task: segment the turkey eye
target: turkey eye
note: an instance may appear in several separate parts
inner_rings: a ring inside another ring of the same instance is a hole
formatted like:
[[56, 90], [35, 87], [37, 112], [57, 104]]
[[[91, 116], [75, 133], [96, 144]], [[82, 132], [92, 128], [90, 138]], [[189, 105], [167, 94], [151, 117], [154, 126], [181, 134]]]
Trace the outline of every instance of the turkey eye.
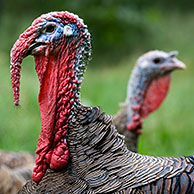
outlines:
[[154, 61], [153, 62], [156, 64], [158, 64], [164, 60], [161, 58], [156, 58], [152, 60]]
[[54, 25], [50, 25], [46, 27], [45, 32], [50, 33], [54, 32], [55, 28], [55, 26]]

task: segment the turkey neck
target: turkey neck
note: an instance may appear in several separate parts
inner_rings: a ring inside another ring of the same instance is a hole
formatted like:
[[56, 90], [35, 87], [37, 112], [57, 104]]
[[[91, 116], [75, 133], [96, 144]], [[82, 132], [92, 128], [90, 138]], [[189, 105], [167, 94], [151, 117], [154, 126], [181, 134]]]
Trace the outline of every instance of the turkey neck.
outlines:
[[[38, 147], [37, 151], [38, 151], [44, 148], [46, 143], [47, 145], [55, 143], [52, 142], [53, 136], [59, 129], [62, 134], [62, 127], [64, 130], [64, 124], [68, 124], [69, 118], [70, 120], [71, 110], [76, 112], [76, 107], [78, 103], [79, 99], [79, 88], [76, 83], [78, 81], [75, 77], [74, 65], [75, 61], [75, 53], [71, 53], [68, 48], [64, 48], [64, 52], [60, 53], [59, 52], [59, 56], [51, 55], [47, 57], [43, 56], [36, 56], [35, 58], [36, 66], [36, 70], [39, 78], [40, 84], [39, 100], [40, 108], [42, 129], [41, 131], [40, 142], [38, 143]], [[76, 88], [77, 94], [74, 93]], [[49, 134], [46, 137], [45, 134]]]
[[141, 130], [142, 126], [141, 118], [143, 118], [147, 117], [150, 113], [154, 111], [158, 108], [165, 98], [168, 92], [170, 84], [170, 74], [169, 72], [159, 75], [153, 70], [151, 69], [143, 69], [137, 65], [136, 66], [132, 73], [132, 75], [128, 85], [128, 92], [126, 101], [127, 107], [127, 124], [126, 128], [131, 131], [135, 130], [137, 135], [141, 134]]
[[40, 136], [38, 142], [36, 153], [37, 153], [36, 162], [36, 166], [33, 173], [33, 180], [39, 182], [46, 170], [48, 166], [54, 170], [61, 170], [67, 165], [69, 157], [69, 152], [66, 141], [66, 135], [69, 123], [76, 113], [77, 109], [80, 105], [80, 86], [85, 65], [83, 59], [84, 51], [82, 41], [78, 43], [73, 40], [70, 45], [64, 43], [65, 46], [60, 50], [58, 54], [52, 53], [47, 56], [39, 55], [35, 56], [36, 68], [40, 83], [39, 103], [40, 105], [41, 121], [42, 127]]
[[126, 105], [127, 119], [127, 126], [126, 126], [129, 131], [136, 131], [134, 132], [138, 135], [141, 134], [142, 124], [141, 120], [140, 111], [142, 107], [145, 92], [151, 80], [150, 80], [148, 75], [146, 74], [149, 72], [143, 71], [136, 65], [132, 73], [132, 75], [129, 81], [127, 91]]
[[113, 118], [113, 123], [116, 127], [119, 133], [125, 136], [125, 142], [127, 146], [127, 147], [130, 151], [137, 152], [138, 136], [137, 132], [136, 134], [136, 129], [134, 130], [127, 130], [126, 126], [127, 122], [127, 111], [129, 108], [125, 103]]
[[141, 134], [142, 124], [140, 115], [140, 111], [143, 100], [144, 95], [146, 88], [147, 88], [150, 81], [150, 80], [146, 78], [148, 77], [145, 72], [141, 71], [138, 66], [135, 66], [132, 73], [131, 77], [128, 83], [127, 94], [127, 96], [124, 104], [121, 109], [115, 116], [113, 122], [115, 125], [119, 133], [123, 134], [125, 137], [125, 141], [128, 148], [130, 150], [134, 152], [137, 152], [138, 139], [139, 134]]

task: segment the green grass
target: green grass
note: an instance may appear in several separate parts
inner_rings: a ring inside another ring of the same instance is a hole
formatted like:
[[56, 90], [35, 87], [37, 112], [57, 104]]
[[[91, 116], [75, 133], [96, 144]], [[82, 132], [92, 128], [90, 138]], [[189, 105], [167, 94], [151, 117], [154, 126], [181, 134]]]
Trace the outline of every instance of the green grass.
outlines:
[[[167, 98], [158, 111], [151, 115], [143, 121], [144, 129], [139, 141], [139, 150], [141, 153], [159, 156], [170, 156], [189, 155], [194, 153], [194, 121], [193, 117], [194, 113], [194, 65], [191, 64], [194, 63], [194, 41], [193, 37], [194, 27], [193, 23], [194, 15], [183, 16], [177, 15], [170, 16], [166, 15], [158, 24], [158, 28], [153, 30], [150, 39], [150, 45], [149, 50], [154, 49], [161, 49], [167, 51], [178, 49], [180, 52], [180, 57], [187, 65], [186, 71], [177, 71], [172, 74], [172, 82], [170, 92]], [[0, 51], [0, 89], [1, 93], [0, 98], [0, 148], [10, 150], [22, 150], [35, 151], [37, 142], [41, 127], [40, 120], [39, 106], [37, 102], [39, 86], [38, 80], [34, 68], [34, 62], [32, 57], [25, 59], [22, 67], [21, 94], [20, 107], [14, 107], [13, 102], [9, 69], [9, 54]], [[112, 65], [106, 66], [94, 64], [94, 69], [89, 64], [82, 87], [82, 100], [83, 104], [95, 106], [101, 106], [106, 113], [111, 114], [115, 114], [119, 109], [119, 102], [125, 101], [127, 83], [132, 68], [137, 58], [144, 52], [140, 49], [135, 48], [132, 54], [121, 61], [116, 65]]]
[[[194, 141], [193, 142], [194, 132], [193, 120], [194, 110], [194, 105], [193, 101], [194, 97], [194, 77], [191, 72], [194, 72], [194, 69], [190, 64], [186, 70], [173, 73], [170, 93], [160, 109], [156, 112], [144, 120], [144, 130], [139, 142], [139, 151], [144, 154], [159, 155], [167, 156], [172, 155], [176, 156], [181, 155], [188, 155], [193, 153]], [[8, 56], [1, 54], [1, 69], [0, 75], [1, 79], [0, 112], [0, 121], [1, 125], [0, 130], [0, 149], [19, 150], [25, 150], [34, 151], [36, 147], [36, 143], [40, 132], [40, 119], [39, 108], [37, 100], [38, 92], [38, 80], [35, 72], [32, 58], [25, 59], [23, 63], [21, 86], [21, 96], [20, 107], [14, 107], [13, 103], [10, 78], [9, 73], [9, 65]], [[119, 66], [109, 67], [101, 67], [98, 69], [88, 69], [83, 83], [82, 92], [82, 100], [84, 104], [96, 106], [101, 106], [106, 113], [111, 114], [115, 114], [119, 108], [118, 103], [124, 101], [126, 93], [126, 89], [128, 78], [132, 68], [130, 64], [134, 64], [137, 56], [135, 56], [130, 60], [124, 60]]]

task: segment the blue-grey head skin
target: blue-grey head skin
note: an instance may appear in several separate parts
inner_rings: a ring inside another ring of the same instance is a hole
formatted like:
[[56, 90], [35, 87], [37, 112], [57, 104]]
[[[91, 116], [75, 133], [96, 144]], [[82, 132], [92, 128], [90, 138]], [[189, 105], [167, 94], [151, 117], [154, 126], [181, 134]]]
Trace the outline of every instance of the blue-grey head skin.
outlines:
[[77, 24], [68, 24], [64, 26], [62, 23], [57, 22], [56, 18], [54, 22], [54, 20], [47, 22], [44, 24], [43, 25], [45, 26], [43, 31], [42, 32], [40, 36], [35, 39], [36, 42], [43, 43], [43, 44], [48, 43], [48, 44], [51, 43], [56, 45], [60, 44], [61, 40], [65, 33], [66, 37], [69, 37], [69, 39], [75, 38], [78, 34], [78, 29], [76, 25]]
[[[168, 53], [166, 52], [155, 50], [156, 51], [151, 51], [141, 56], [137, 61], [136, 65], [133, 70], [132, 73], [131, 77], [128, 84], [126, 103], [127, 105], [127, 125], [129, 130], [135, 130], [138, 128], [141, 130], [142, 125], [141, 120], [140, 112], [141, 106], [143, 103], [145, 93], [149, 86], [149, 85], [152, 81], [153, 80], [163, 76], [171, 73], [173, 70], [178, 69], [183, 69], [186, 67], [185, 64], [180, 61], [176, 58], [175, 57], [178, 53], [177, 51], [173, 51]], [[133, 125], [134, 121], [135, 119], [136, 125]], [[136, 131], [138, 132], [136, 133], [141, 133], [141, 131]], [[137, 107], [133, 109], [132, 108], [132, 107]]]
[[[51, 45], [56, 48], [61, 42], [62, 41], [62, 37], [65, 35], [67, 41], [71, 42], [72, 39], [76, 39], [78, 37], [80, 29], [78, 29], [78, 26], [74, 23], [70, 23], [66, 24], [62, 23], [60, 19], [52, 16], [52, 13], [55, 13], [53, 12], [50, 13], [50, 18], [46, 18], [36, 25], [36, 27], [40, 29], [39, 33], [40, 35], [35, 39], [33, 45], [32, 43], [29, 49], [29, 53], [30, 51], [32, 52], [27, 54], [32, 54], [37, 53], [40, 46], [46, 46]], [[74, 14], [70, 14], [73, 15], [79, 20], [81, 24], [85, 27], [84, 23], [83, 25], [83, 20]]]

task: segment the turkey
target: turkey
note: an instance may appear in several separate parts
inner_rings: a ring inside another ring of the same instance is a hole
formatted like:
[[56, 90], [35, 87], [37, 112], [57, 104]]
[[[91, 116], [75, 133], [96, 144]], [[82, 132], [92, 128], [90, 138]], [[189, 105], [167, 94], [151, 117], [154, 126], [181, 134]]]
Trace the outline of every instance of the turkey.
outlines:
[[169, 64], [171, 60], [177, 60], [173, 57], [177, 55], [177, 52], [175, 51], [168, 53], [163, 52], [155, 50], [144, 54], [138, 59], [134, 68], [131, 75], [128, 85], [127, 92], [127, 96], [124, 104], [120, 111], [117, 113], [113, 119], [113, 123], [116, 127], [119, 133], [125, 135], [125, 141], [128, 149], [137, 153], [138, 137], [141, 134], [142, 124], [141, 118], [145, 118], [152, 112], [156, 110], [161, 104], [165, 98], [168, 92], [170, 84], [170, 74], [173, 70], [178, 69], [184, 69], [185, 65], [177, 61], [177, 65], [173, 65], [169, 71]]
[[35, 157], [36, 156], [28, 152], [20, 152], [6, 151], [0, 150], [0, 164], [2, 164], [12, 169], [19, 167], [25, 166], [28, 165], [34, 165]]
[[0, 193], [3, 194], [14, 194], [18, 192], [27, 181], [31, 179], [32, 169], [33, 171], [33, 166], [31, 165], [27, 165], [19, 167], [13, 168], [13, 169], [3, 164], [0, 164]]
[[27, 181], [31, 179], [32, 172], [34, 165], [35, 158], [32, 154], [25, 152], [14, 152], [2, 151], [1, 149], [0, 154], [0, 193], [3, 194], [14, 194], [18, 192]]
[[[11, 75], [13, 92], [15, 105], [19, 105], [19, 96], [20, 74], [22, 59], [29, 55], [35, 56], [35, 67], [40, 83], [39, 101], [40, 107], [42, 128], [37, 147], [36, 154], [36, 165], [33, 171], [32, 177], [33, 181], [28, 181], [19, 193], [91, 193], [180, 193], [194, 193], [194, 156], [180, 157], [154, 157], [142, 155], [129, 151], [125, 145], [123, 136], [118, 133], [115, 127], [112, 123], [112, 117], [102, 112], [99, 107], [86, 107], [81, 105], [80, 98], [80, 88], [86, 66], [91, 55], [91, 40], [87, 27], [79, 17], [70, 12], [51, 12], [38, 17], [26, 31], [24, 31], [14, 45], [11, 52]], [[182, 62], [172, 56], [168, 67], [170, 72], [172, 67]]]

